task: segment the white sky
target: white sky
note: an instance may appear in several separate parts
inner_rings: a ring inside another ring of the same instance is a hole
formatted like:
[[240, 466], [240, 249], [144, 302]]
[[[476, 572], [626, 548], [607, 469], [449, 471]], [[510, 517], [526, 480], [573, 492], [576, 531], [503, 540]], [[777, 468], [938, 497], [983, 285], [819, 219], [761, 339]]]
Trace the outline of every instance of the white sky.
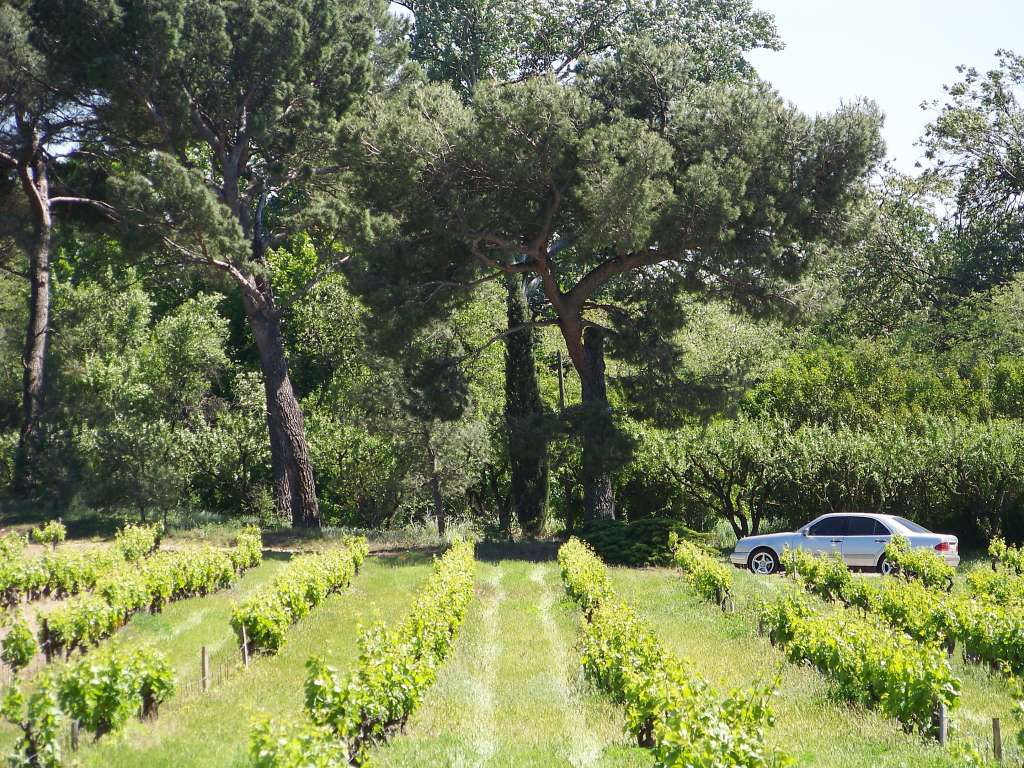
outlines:
[[889, 155], [900, 170], [911, 171], [921, 152], [915, 145], [930, 117], [920, 106], [923, 101], [943, 98], [942, 85], [957, 80], [956, 66], [963, 63], [983, 71], [992, 67], [997, 48], [1008, 48], [1024, 54], [1024, 0], [754, 0], [757, 8], [773, 13], [786, 48], [782, 52], [754, 51], [749, 57], [762, 76], [774, 84], [783, 96], [808, 113], [831, 111], [843, 101], [865, 96], [879, 103], [887, 118], [883, 131]]

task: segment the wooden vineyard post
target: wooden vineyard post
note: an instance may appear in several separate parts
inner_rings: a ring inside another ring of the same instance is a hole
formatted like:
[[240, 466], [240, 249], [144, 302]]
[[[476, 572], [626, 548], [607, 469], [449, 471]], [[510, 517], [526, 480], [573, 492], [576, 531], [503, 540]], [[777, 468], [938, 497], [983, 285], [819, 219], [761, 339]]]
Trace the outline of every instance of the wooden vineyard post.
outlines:
[[946, 745], [948, 737], [948, 714], [945, 702], [940, 702], [937, 709], [938, 729], [938, 740], [941, 745]]
[[245, 667], [249, 667], [249, 652], [247, 635], [244, 622], [241, 627], [242, 641], [242, 650], [243, 662]]
[[80, 726], [79, 721], [76, 719], [71, 721], [70, 739], [72, 751], [77, 751], [79, 747], [80, 731]]
[[202, 690], [204, 693], [208, 691], [210, 683], [210, 677], [209, 654], [207, 646], [203, 645], [201, 649], [201, 666]]
[[1003, 758], [1001, 731], [1001, 723], [998, 717], [993, 719], [992, 723], [993, 731], [993, 751], [994, 757], [997, 762], [1002, 762]]

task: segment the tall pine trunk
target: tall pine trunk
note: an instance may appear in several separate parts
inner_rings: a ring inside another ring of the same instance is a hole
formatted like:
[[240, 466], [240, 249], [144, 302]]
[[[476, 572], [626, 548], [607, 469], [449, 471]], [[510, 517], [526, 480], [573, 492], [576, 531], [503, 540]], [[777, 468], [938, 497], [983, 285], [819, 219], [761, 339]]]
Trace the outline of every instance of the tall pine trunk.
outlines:
[[29, 273], [30, 285], [29, 312], [23, 354], [22, 423], [14, 463], [13, 490], [16, 494], [25, 495], [31, 492], [35, 484], [36, 455], [40, 440], [41, 423], [45, 390], [46, 357], [49, 335], [50, 291], [50, 255], [52, 228], [47, 172], [43, 160], [37, 159], [20, 166], [19, 177], [33, 214], [33, 243], [30, 255]]
[[[516, 515], [523, 533], [531, 538], [541, 535], [546, 521], [549, 481], [547, 443], [541, 428], [543, 409], [535, 362], [535, 336], [532, 329], [522, 329], [505, 337], [505, 417], [507, 446], [510, 462], [512, 496]], [[507, 301], [507, 324], [510, 331], [529, 322], [530, 314], [522, 280], [518, 275], [506, 276]]]
[[584, 418], [582, 457], [584, 488], [584, 520], [603, 519], [615, 519], [615, 501], [611, 478], [606, 468], [607, 437], [611, 432], [611, 409], [608, 402], [605, 377], [604, 330], [589, 325], [583, 332], [583, 348], [584, 368], [581, 372], [581, 384]]
[[[293, 526], [319, 527], [321, 523], [313, 469], [305, 435], [303, 414], [290, 380], [279, 317], [275, 312], [266, 312], [249, 297], [243, 294], [248, 319], [259, 353], [267, 404], [266, 412], [271, 451], [275, 505], [279, 512], [289, 514]], [[265, 304], [273, 306], [272, 298], [268, 297]]]

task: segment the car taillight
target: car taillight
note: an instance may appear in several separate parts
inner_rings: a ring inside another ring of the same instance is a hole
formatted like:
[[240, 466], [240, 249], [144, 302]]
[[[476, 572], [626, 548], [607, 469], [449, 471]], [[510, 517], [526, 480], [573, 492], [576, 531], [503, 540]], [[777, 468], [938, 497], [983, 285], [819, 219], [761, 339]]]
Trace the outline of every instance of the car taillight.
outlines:
[[941, 542], [935, 545], [935, 550], [939, 552], [948, 552], [953, 551], [955, 545], [951, 542]]

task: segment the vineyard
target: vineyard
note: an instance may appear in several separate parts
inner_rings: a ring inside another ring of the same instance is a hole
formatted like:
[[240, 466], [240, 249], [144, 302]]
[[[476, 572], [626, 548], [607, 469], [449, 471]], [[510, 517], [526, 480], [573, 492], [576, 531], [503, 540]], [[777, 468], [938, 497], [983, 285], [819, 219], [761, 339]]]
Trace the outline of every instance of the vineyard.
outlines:
[[927, 557], [892, 547], [900, 575], [884, 577], [853, 574], [839, 560], [786, 552], [786, 576], [763, 578], [729, 568], [707, 545], [671, 538], [671, 566], [645, 569], [607, 566], [588, 546], [574, 539], [562, 545], [556, 561], [528, 558], [475, 559], [473, 544], [459, 541], [439, 554], [409, 550], [377, 556], [362, 537], [323, 542], [310, 551], [262, 550], [257, 530], [238, 529], [223, 546], [162, 539], [158, 529], [132, 528], [105, 544], [4, 537], [7, 583], [48, 584], [55, 563], [93, 563], [74, 589], [36, 586], [10, 590], [2, 646], [5, 682], [0, 746], [19, 766], [245, 766], [283, 768], [306, 766], [568, 765], [769, 768], [776, 766], [983, 766], [993, 759], [992, 719], [1001, 721], [1004, 758], [1014, 758], [1018, 688], [1013, 676], [1024, 660], [1024, 609], [1020, 551], [994, 540], [990, 554], [953, 576]]

